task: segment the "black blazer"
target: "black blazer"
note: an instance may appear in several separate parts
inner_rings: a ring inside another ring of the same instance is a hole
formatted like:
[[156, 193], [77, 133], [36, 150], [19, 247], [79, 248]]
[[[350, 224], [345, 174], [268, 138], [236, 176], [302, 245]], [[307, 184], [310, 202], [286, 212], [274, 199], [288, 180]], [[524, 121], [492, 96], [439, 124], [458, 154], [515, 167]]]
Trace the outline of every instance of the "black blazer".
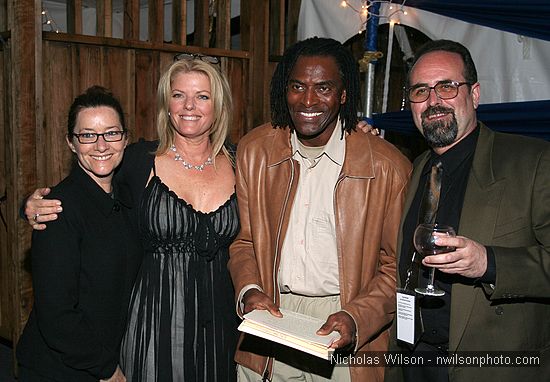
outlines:
[[103, 191], [79, 166], [75, 166], [69, 176], [53, 188], [49, 197], [62, 200], [64, 210], [57, 220], [49, 223], [46, 231], [33, 231], [32, 246], [32, 273], [34, 292], [34, 306], [17, 348], [18, 359], [21, 364], [39, 374], [61, 381], [95, 381], [108, 378], [113, 374], [118, 364], [120, 343], [125, 329], [128, 303], [131, 291], [142, 257], [139, 237], [131, 226], [129, 215], [132, 205], [132, 197], [125, 187], [115, 185], [113, 198]]

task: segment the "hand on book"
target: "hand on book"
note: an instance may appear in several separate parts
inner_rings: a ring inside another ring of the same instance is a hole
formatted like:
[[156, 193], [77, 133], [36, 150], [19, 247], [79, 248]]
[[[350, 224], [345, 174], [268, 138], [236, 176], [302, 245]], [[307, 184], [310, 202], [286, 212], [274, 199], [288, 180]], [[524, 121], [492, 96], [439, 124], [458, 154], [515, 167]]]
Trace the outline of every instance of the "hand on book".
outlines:
[[249, 289], [244, 295], [242, 299], [244, 306], [243, 313], [245, 314], [257, 309], [260, 310], [267, 310], [274, 316], [279, 317], [283, 316], [278, 307], [273, 303], [272, 299], [258, 289]]
[[327, 335], [320, 335], [316, 333], [320, 327], [324, 324], [324, 320], [322, 319], [280, 308], [283, 317], [276, 317], [266, 310], [254, 310], [244, 315], [244, 319], [238, 328], [240, 331], [284, 345], [330, 361], [332, 349], [330, 348], [331, 344], [340, 338], [340, 334], [336, 332], [332, 332]]
[[321, 328], [317, 332], [318, 335], [327, 335], [333, 331], [337, 332], [341, 335], [340, 339], [332, 343], [330, 347], [333, 349], [341, 348], [345, 348], [355, 343], [356, 335], [356, 327], [353, 318], [347, 313], [343, 311], [331, 314]]

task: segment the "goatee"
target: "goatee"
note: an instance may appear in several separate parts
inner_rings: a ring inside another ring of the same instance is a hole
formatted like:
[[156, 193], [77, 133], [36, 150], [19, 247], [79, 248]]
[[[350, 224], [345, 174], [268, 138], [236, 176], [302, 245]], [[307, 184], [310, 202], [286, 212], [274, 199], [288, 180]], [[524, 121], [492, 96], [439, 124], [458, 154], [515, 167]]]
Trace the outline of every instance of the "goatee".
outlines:
[[[435, 148], [445, 147], [451, 144], [456, 140], [458, 132], [458, 124], [453, 110], [451, 109], [440, 106], [427, 108], [422, 114], [422, 132], [429, 146]], [[443, 113], [451, 114], [452, 118], [451, 121], [447, 122], [442, 120], [438, 120], [433, 122], [427, 122], [425, 118], [433, 114]]]

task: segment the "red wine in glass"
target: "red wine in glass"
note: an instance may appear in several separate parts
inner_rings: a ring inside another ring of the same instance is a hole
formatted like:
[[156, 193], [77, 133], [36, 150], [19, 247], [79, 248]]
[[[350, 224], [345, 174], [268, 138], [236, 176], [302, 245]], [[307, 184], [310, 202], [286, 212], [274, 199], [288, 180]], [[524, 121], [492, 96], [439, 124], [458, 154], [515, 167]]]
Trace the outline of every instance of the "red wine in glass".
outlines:
[[[440, 254], [450, 252], [455, 250], [455, 247], [439, 246], [435, 244], [436, 237], [447, 236], [453, 237], [457, 235], [452, 227], [438, 224], [419, 224], [414, 233], [413, 242], [418, 254], [423, 258], [427, 256]], [[435, 268], [431, 267], [428, 283], [425, 288], [415, 288], [416, 292], [424, 295], [433, 296], [441, 296], [445, 294], [445, 292], [434, 287]]]

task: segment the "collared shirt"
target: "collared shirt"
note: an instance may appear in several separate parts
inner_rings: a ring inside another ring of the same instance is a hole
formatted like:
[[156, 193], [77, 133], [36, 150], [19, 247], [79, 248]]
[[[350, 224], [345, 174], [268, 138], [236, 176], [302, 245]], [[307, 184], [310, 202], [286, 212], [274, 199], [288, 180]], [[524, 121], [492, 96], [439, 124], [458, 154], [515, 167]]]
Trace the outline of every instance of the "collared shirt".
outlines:
[[[442, 155], [438, 155], [432, 151], [430, 158], [424, 167], [414, 199], [404, 222], [403, 231], [403, 241], [400, 265], [400, 270], [402, 277], [405, 271], [404, 267], [410, 264], [410, 260], [402, 261], [406, 258], [410, 259], [412, 251], [412, 236], [418, 221], [419, 208], [432, 165], [439, 161], [442, 163], [443, 173], [440, 199], [436, 217], [436, 223], [454, 227], [457, 235], [461, 234], [458, 230], [462, 208], [468, 180], [479, 133], [479, 127], [460, 142]], [[456, 282], [472, 282], [460, 276], [436, 271], [434, 283], [436, 287], [445, 291], [445, 295], [441, 297], [422, 296], [420, 303], [425, 331], [421, 340], [433, 344], [443, 344], [448, 342], [449, 332], [451, 293], [452, 284]], [[419, 285], [423, 286], [427, 284], [429, 268], [421, 266]]]
[[331, 137], [324, 148], [316, 153], [314, 148], [304, 147], [298, 140], [294, 132], [291, 136], [291, 142], [293, 153], [293, 159], [299, 163], [299, 180], [295, 198], [293, 203], [288, 227], [282, 248], [278, 280], [281, 293], [289, 292], [307, 296], [323, 296], [340, 294], [337, 246], [335, 230], [334, 192], [342, 167], [345, 155], [345, 139], [340, 139], [342, 134], [340, 121], [338, 122]]

